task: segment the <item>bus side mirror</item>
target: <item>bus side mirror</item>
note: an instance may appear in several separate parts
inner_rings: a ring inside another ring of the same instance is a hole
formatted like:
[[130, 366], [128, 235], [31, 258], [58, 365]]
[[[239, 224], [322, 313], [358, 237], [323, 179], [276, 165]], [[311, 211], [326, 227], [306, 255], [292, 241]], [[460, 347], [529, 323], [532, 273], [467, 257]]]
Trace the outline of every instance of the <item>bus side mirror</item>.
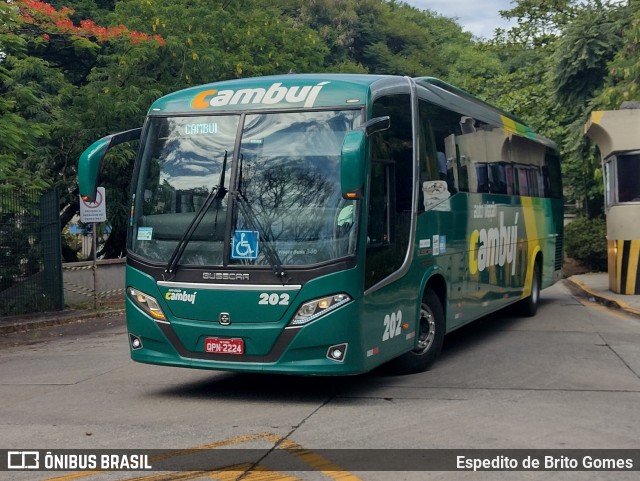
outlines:
[[341, 152], [340, 177], [341, 181], [341, 190], [343, 198], [348, 199], [361, 199], [364, 191], [364, 187], [366, 164], [366, 138], [375, 133], [386, 130], [390, 127], [390, 118], [386, 116], [372, 119], [367, 122], [357, 129], [352, 131], [347, 132], [343, 141]]
[[95, 201], [98, 179], [104, 157], [110, 148], [122, 143], [134, 140], [139, 140], [142, 128], [139, 128], [107, 136], [95, 142], [81, 154], [78, 164], [78, 179], [79, 191], [81, 198], [90, 201]]
[[346, 199], [361, 199], [363, 194], [363, 189], [365, 174], [366, 152], [366, 136], [364, 130], [356, 130], [347, 132], [343, 141], [341, 153], [340, 175], [342, 196]]
[[367, 137], [371, 136], [372, 134], [386, 130], [390, 128], [390, 116], [385, 116], [381, 117], [374, 118], [368, 121], [361, 127], [365, 132]]

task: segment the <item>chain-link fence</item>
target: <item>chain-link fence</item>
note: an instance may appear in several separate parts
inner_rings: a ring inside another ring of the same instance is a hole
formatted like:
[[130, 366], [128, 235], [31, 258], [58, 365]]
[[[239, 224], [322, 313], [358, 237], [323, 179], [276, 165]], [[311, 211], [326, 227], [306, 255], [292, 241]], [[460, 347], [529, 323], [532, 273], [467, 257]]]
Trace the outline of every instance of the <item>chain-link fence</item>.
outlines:
[[26, 190], [0, 190], [0, 316], [7, 316], [64, 309], [62, 274], [61, 241], [59, 215], [59, 196], [55, 190], [44, 191]]

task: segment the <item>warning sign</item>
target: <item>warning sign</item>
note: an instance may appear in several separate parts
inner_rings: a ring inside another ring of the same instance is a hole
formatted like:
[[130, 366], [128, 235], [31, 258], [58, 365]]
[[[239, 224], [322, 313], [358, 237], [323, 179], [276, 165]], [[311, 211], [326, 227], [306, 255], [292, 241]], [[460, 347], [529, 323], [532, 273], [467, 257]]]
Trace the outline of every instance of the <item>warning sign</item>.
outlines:
[[106, 221], [106, 212], [105, 191], [104, 187], [98, 187], [95, 202], [91, 202], [80, 199], [80, 220], [84, 223], [97, 223]]

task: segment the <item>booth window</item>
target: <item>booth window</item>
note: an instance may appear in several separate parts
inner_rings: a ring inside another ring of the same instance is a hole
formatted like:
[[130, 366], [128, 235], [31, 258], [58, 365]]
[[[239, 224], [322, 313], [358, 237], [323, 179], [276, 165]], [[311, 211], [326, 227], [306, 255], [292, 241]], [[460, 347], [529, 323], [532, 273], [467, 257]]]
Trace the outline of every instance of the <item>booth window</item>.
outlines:
[[606, 185], [606, 191], [605, 193], [607, 205], [619, 203], [640, 203], [640, 152], [633, 152], [618, 155], [611, 157], [605, 165]]

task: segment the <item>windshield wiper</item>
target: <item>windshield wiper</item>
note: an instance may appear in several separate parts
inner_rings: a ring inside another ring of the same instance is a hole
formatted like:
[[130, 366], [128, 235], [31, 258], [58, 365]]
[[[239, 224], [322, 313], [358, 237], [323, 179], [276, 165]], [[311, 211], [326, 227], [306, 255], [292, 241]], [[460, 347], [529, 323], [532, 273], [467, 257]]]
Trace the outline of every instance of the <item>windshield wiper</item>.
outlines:
[[220, 174], [218, 185], [214, 186], [188, 226], [173, 252], [165, 268], [165, 274], [174, 274], [178, 264], [191, 238], [195, 232], [213, 201], [216, 200], [222, 201], [228, 191], [224, 186], [224, 183], [228, 153], [225, 149], [222, 170]]
[[244, 218], [252, 229], [259, 232], [262, 243], [263, 252], [274, 273], [278, 278], [284, 287], [290, 280], [282, 266], [282, 262], [277, 252], [273, 247], [270, 240], [267, 236], [266, 231], [261, 224], [256, 216], [250, 203], [241, 188], [243, 181], [242, 171], [243, 161], [243, 157], [241, 154], [240, 159], [238, 176], [237, 189], [231, 193], [240, 209]]

